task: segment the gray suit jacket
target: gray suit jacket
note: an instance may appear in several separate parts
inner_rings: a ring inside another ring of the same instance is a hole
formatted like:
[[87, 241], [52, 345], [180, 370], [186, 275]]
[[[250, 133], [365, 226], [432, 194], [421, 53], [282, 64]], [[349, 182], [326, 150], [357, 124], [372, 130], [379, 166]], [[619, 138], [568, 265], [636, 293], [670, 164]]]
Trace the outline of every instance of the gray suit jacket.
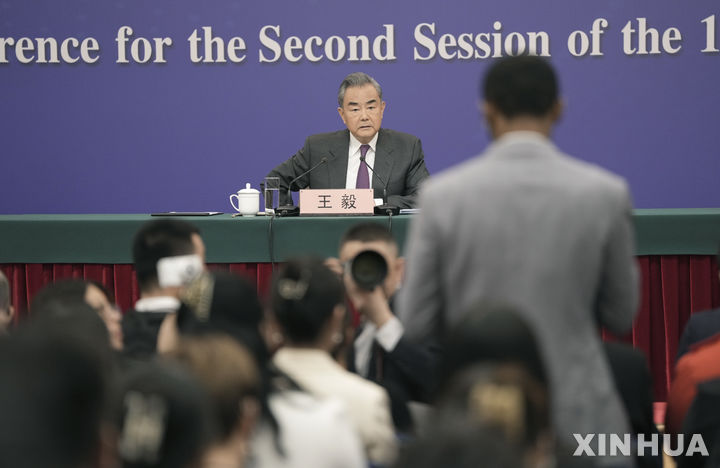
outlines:
[[[387, 129], [380, 129], [376, 147], [375, 161], [373, 169], [377, 175], [372, 176], [372, 184], [376, 198], [383, 198], [383, 183], [378, 179], [377, 174], [388, 183], [388, 203], [403, 208], [413, 208], [420, 183], [428, 177], [420, 140], [412, 135]], [[304, 147], [289, 159], [273, 169], [267, 176], [280, 177], [280, 204], [293, 204], [287, 195], [287, 187], [293, 179], [317, 164], [326, 156], [329, 161], [293, 184], [293, 191], [305, 188], [321, 189], [332, 188], [345, 188], [347, 172], [349, 144], [349, 131], [346, 129], [336, 132], [313, 135], [307, 138]]]
[[562, 154], [550, 141], [536, 133], [518, 132], [494, 142], [484, 154], [435, 177], [425, 185], [419, 197], [420, 214], [412, 223], [408, 244], [406, 281], [399, 299], [399, 315], [409, 339], [422, 340], [433, 339], [444, 326], [455, 324], [465, 311], [480, 298], [517, 305], [537, 335], [551, 378], [555, 422], [561, 436], [574, 447], [578, 446], [571, 433], [626, 433], [628, 429], [601, 344], [595, 318], [614, 332], [629, 331], [637, 308], [638, 287], [631, 222], [631, 204], [625, 182], [604, 170]]

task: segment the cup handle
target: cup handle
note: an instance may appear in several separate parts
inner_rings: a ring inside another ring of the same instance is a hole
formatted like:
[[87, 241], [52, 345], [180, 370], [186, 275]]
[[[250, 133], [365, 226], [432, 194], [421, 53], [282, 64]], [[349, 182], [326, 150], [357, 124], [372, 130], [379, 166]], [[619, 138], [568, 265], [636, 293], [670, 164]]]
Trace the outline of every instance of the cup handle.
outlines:
[[[231, 194], [229, 198], [230, 200], [230, 202], [234, 209], [239, 212], [240, 211], [239, 204], [239, 196], [236, 194]], [[237, 207], [236, 205], [233, 201], [233, 197], [235, 197], [236, 200], [237, 198]]]

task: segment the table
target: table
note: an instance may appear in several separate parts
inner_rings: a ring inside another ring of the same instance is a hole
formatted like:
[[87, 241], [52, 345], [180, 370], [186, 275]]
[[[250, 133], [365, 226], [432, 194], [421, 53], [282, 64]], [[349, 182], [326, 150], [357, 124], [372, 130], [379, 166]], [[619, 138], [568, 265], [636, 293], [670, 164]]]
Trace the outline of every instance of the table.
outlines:
[[[24, 215], [0, 215], [0, 263], [42, 263], [127, 264], [132, 263], [130, 247], [134, 233], [142, 223], [155, 218], [145, 214], [79, 214], [57, 215], [28, 214]], [[270, 218], [265, 216], [232, 218], [229, 214], [215, 216], [182, 218], [198, 226], [206, 243], [208, 261], [216, 263], [259, 263], [284, 260], [300, 253], [312, 253], [324, 256], [335, 254], [339, 237], [352, 224], [362, 221], [388, 222], [386, 217], [320, 217]], [[636, 231], [637, 255], [715, 255], [720, 239], [720, 209], [671, 209], [659, 210], [637, 209], [633, 217]], [[402, 249], [412, 215], [393, 217], [392, 230]]]

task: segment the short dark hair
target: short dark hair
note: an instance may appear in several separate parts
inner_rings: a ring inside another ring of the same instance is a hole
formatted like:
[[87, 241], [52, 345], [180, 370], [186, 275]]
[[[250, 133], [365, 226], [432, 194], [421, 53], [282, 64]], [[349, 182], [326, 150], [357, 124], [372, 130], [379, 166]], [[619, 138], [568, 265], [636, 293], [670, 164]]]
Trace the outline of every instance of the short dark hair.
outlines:
[[307, 257], [289, 260], [282, 271], [277, 275], [273, 282], [272, 293], [272, 307], [277, 320], [285, 335], [295, 343], [304, 344], [310, 344], [318, 339], [323, 328], [331, 317], [334, 308], [338, 305], [344, 303], [344, 288], [341, 280], [336, 274], [326, 267], [321, 259], [313, 257]]
[[352, 241], [367, 242], [381, 241], [393, 245], [397, 246], [397, 243], [391, 232], [382, 224], [374, 222], [364, 222], [353, 225], [345, 232], [341, 238], [340, 243], [340, 249], [347, 243]]
[[93, 317], [100, 321], [96, 314], [88, 313], [81, 317], [73, 317], [73, 323], [56, 321], [51, 319], [42, 322], [24, 323], [14, 335], [0, 341], [0, 373], [3, 379], [0, 392], [0, 466], [48, 467], [71, 468], [90, 464], [100, 445], [99, 433], [108, 390], [107, 361], [101, 350], [82, 337], [84, 330], [74, 328], [82, 321]]
[[506, 117], [511, 118], [523, 115], [528, 115], [538, 117], [546, 115], [552, 108], [558, 100], [558, 81], [553, 68], [547, 60], [534, 56], [519, 56], [500, 59], [492, 65], [485, 76], [481, 91], [486, 102], [492, 104]]
[[135, 235], [133, 243], [133, 259], [139, 286], [142, 292], [158, 286], [157, 270], [156, 265], [161, 258], [190, 254], [194, 252], [194, 246], [192, 242], [192, 234], [199, 234], [198, 228], [187, 222], [175, 219], [157, 219], [145, 223]]
[[85, 296], [89, 282], [79, 279], [65, 279], [47, 285], [42, 289], [33, 297], [30, 309], [31, 315], [43, 314], [47, 308], [51, 308], [56, 304], [65, 305], [85, 302]]

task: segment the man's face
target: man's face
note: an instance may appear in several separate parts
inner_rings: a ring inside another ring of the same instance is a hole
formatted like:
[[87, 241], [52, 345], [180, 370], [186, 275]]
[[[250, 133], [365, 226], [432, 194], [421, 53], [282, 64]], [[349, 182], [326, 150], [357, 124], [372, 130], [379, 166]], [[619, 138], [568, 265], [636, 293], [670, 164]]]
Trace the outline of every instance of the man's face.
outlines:
[[351, 260], [361, 252], [368, 250], [372, 250], [382, 255], [388, 265], [388, 274], [382, 285], [383, 292], [387, 298], [390, 298], [396, 291], [402, 280], [404, 269], [404, 260], [398, 257], [397, 246], [381, 241], [364, 242], [358, 241], [349, 241], [342, 246], [339, 253], [339, 260], [344, 265]]
[[349, 130], [360, 143], [365, 144], [370, 142], [380, 128], [385, 107], [385, 102], [381, 100], [377, 91], [371, 83], [360, 86], [348, 87], [344, 95], [343, 106], [337, 109], [341, 118]]

